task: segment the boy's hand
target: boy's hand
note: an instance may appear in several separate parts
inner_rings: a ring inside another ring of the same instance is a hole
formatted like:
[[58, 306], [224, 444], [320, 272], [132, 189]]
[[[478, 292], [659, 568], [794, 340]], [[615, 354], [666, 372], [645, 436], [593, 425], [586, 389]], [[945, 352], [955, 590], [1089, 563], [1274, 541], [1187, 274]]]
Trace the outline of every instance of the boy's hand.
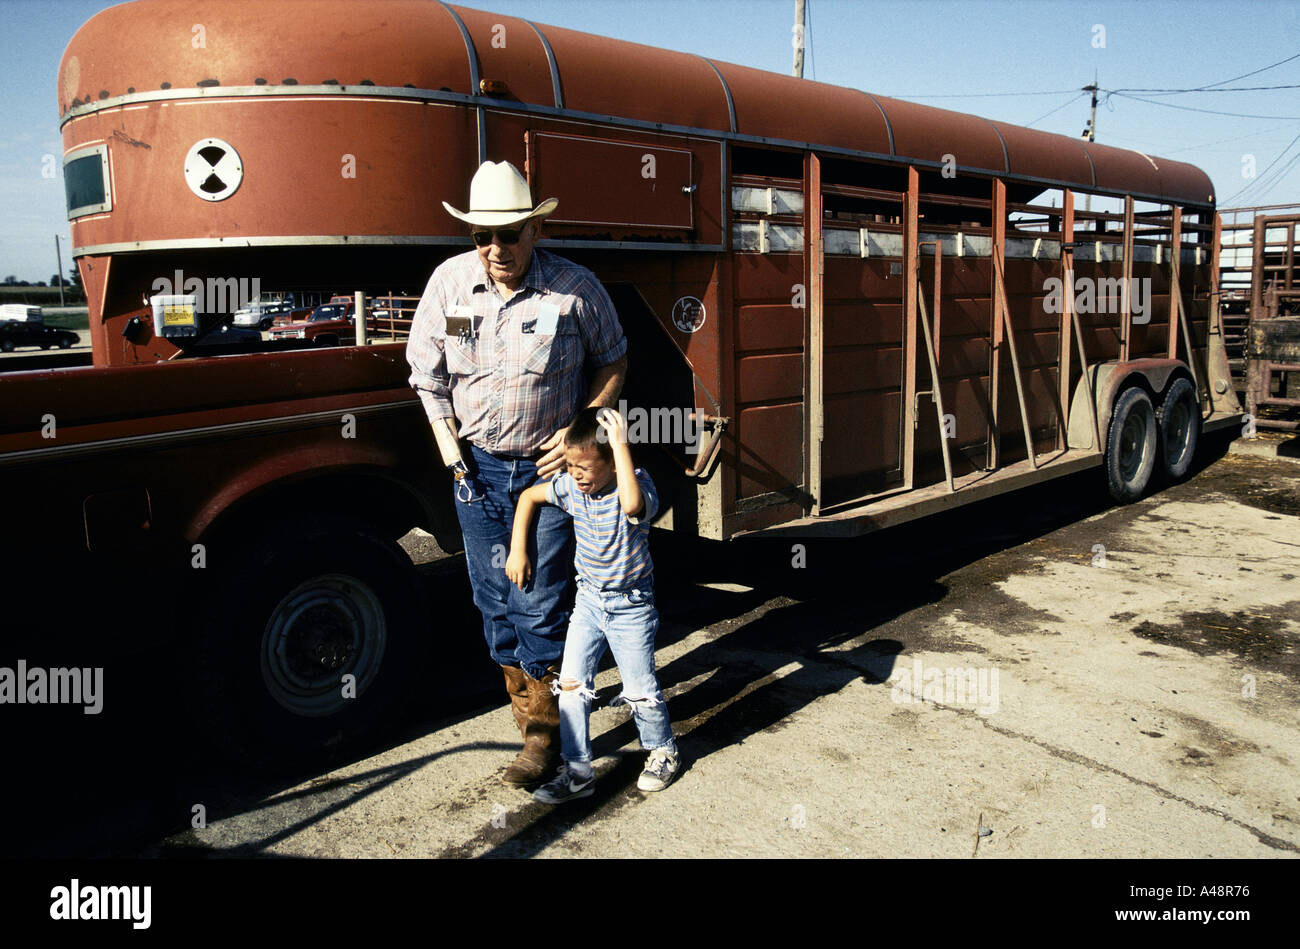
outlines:
[[627, 425], [625, 420], [617, 409], [605, 407], [598, 410], [597, 415], [597, 420], [600, 426], [607, 433], [610, 444], [626, 444], [627, 432]]
[[531, 565], [525, 551], [512, 549], [508, 557], [505, 567], [506, 576], [522, 591], [531, 574]]

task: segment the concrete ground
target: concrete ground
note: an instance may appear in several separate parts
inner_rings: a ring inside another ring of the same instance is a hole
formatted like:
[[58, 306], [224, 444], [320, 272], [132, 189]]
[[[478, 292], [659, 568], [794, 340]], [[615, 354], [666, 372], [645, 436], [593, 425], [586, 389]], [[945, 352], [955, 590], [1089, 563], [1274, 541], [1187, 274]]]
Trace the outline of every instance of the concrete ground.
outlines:
[[[178, 782], [166, 827], [124, 849], [144, 855], [371, 857], [705, 857], [1294, 857], [1300, 846], [1300, 465], [1228, 452], [1221, 442], [1190, 481], [1119, 509], [1098, 493], [1096, 470], [992, 502], [849, 542], [739, 542], [686, 547], [655, 537], [662, 624], [657, 659], [686, 770], [668, 791], [645, 795], [634, 787], [643, 760], [627, 710], [603, 707], [619, 690], [612, 666], [597, 676], [598, 706], [591, 717], [598, 776], [595, 796], [559, 807], [543, 805], [498, 781], [520, 741], [471, 614], [454, 609], [424, 715], [364, 758], [295, 780], [234, 782], [229, 775]], [[467, 597], [461, 558], [442, 558], [430, 539], [410, 535], [404, 542], [444, 596]], [[194, 803], [205, 805], [206, 827], [189, 828]]]

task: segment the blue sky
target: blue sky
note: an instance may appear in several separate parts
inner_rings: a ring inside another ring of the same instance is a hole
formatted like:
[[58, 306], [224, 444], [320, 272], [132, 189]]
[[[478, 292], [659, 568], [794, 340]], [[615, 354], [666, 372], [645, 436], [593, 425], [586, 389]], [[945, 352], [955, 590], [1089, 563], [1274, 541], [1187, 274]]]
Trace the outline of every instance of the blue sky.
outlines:
[[[1087, 121], [1089, 100], [1077, 90], [1095, 77], [1105, 90], [1188, 89], [1219, 83], [1300, 54], [1300, 1], [1149, 0], [1141, 3], [953, 0], [810, 0], [810, 48], [804, 72], [807, 77], [1077, 137]], [[55, 271], [54, 234], [63, 234], [66, 270], [70, 243], [61, 180], [41, 177], [43, 156], [62, 154], [55, 95], [58, 60], [75, 30], [111, 0], [0, 0], [0, 53], [8, 79], [0, 96], [6, 120], [0, 134], [0, 274], [47, 281]], [[1134, 92], [1106, 98], [1098, 108], [1097, 141], [1197, 164], [1212, 177], [1221, 206], [1300, 202], [1300, 87], [1266, 90], [1169, 94]], [[792, 66], [793, 0], [470, 0], [462, 5], [784, 73]], [[1300, 86], [1300, 57], [1225, 86]], [[147, 50], [128, 40], [123, 55], [147, 55]], [[1104, 26], [1105, 46], [1095, 46], [1096, 25]], [[1255, 179], [1242, 176], [1253, 155]], [[228, 0], [195, 0], [197, 8]], [[367, 0], [355, 0], [361, 17]]]

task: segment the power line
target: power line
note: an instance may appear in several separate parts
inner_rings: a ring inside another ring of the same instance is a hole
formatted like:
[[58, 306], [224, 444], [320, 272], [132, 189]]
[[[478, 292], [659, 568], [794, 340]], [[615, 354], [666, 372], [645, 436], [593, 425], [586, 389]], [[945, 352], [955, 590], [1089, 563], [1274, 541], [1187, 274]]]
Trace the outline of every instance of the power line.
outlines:
[[[1268, 169], [1233, 196], [1232, 200], [1236, 200], [1243, 194], [1253, 189], [1251, 201], [1258, 203], [1257, 199], [1268, 193], [1289, 174], [1291, 170], [1300, 160], [1300, 152], [1297, 152], [1286, 165], [1281, 167], [1270, 176], [1267, 175]], [[1286, 148], [1282, 154], [1269, 165], [1269, 169], [1286, 154]]]
[[1236, 81], [1268, 70], [1296, 59], [1300, 57], [1300, 52], [1281, 61], [1244, 74], [1198, 87], [1179, 89], [1135, 88], [1112, 90], [1116, 92], [1141, 92], [1173, 94], [1196, 92], [1257, 91], [1273, 89], [1300, 88], [1296, 85], [1263, 86], [1257, 87], [1238, 87], [1231, 89], [1217, 89], [1213, 87]]
[[1264, 115], [1239, 113], [1204, 109], [1154, 101], [1137, 96], [1129, 95], [1113, 90], [1105, 90], [1109, 96], [1117, 96], [1159, 106], [1186, 111], [1245, 118], [1285, 120], [1300, 120], [1300, 116]]
[[[1166, 157], [1179, 152], [1204, 148], [1214, 145], [1235, 142], [1280, 130], [1289, 127], [1288, 125], [1280, 125], [1261, 130], [1256, 132], [1208, 142], [1200, 143], [1189, 146], [1183, 146], [1170, 150], [1166, 150], [1162, 152]], [[1160, 146], [1151, 146], [1155, 149]]]
[[1254, 75], [1276, 67], [1290, 61], [1300, 58], [1300, 53], [1298, 53], [1278, 62], [1244, 74], [1232, 78], [1209, 84], [1206, 88], [1213, 86], [1218, 86]]
[[1300, 84], [1223, 88], [1199, 88], [1177, 89], [1143, 88], [1127, 88], [1112, 90], [1112, 92], [1143, 92], [1157, 94], [1170, 94], [1197, 93], [1207, 92], [1212, 93], [1290, 89], [1300, 88]]
[[807, 0], [805, 9], [806, 9], [807, 26], [806, 33], [807, 45], [810, 71], [813, 81], [816, 77], [815, 68], [815, 60], [813, 47], [812, 0]]
[[[1264, 181], [1269, 172], [1287, 153], [1300, 139], [1300, 133], [1287, 144], [1279, 154], [1258, 176], [1229, 198], [1227, 202], [1232, 202], [1253, 188], [1263, 187]], [[1294, 159], [1276, 175], [1268, 181], [1268, 189], [1261, 193], [1265, 193], [1285, 175], [1300, 157], [1298, 152]]]
[[1038, 122], [1067, 107], [1075, 102], [1086, 94], [1085, 92], [1079, 92], [1066, 102], [1030, 122], [1026, 123], [1024, 127], [1031, 127]]
[[894, 94], [891, 98], [908, 99], [964, 98], [1012, 97], [1017, 96], [1035, 96], [1062, 95], [1076, 91], [1075, 89], [1037, 92], [974, 93], [966, 94], [950, 94], [916, 95]]
[[1249, 200], [1254, 203], [1260, 203], [1264, 197], [1268, 194], [1283, 180], [1300, 161], [1300, 152], [1298, 152], [1287, 165], [1275, 172], [1272, 177], [1265, 182], [1263, 179], [1258, 179], [1237, 193], [1230, 201], [1235, 201], [1251, 187], [1258, 187]]

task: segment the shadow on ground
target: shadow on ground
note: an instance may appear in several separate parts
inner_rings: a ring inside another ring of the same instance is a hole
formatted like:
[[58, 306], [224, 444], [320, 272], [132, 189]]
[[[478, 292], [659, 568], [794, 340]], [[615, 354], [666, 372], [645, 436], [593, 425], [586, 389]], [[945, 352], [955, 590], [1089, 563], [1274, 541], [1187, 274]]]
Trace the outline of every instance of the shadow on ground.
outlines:
[[[908, 642], [871, 633], [912, 610], [943, 607], [947, 574], [1111, 508], [1094, 470], [857, 539], [792, 541], [753, 537], [730, 542], [684, 542], [660, 531], [653, 537], [662, 647], [704, 629], [705, 641], [659, 669], [664, 690], [691, 683], [669, 706], [687, 761], [696, 761], [765, 730], [853, 680], [884, 684], [900, 651], [925, 647], [925, 630], [909, 631]], [[211, 741], [176, 712], [193, 678], [170, 650], [150, 648], [147, 630], [95, 630], [90, 606], [75, 620], [101, 638], [120, 696], [98, 716], [82, 716], [80, 709], [8, 708], [11, 731], [5, 854], [45, 856], [200, 856], [211, 852], [179, 838], [164, 848], [154, 843], [190, 829], [194, 803], [203, 801], [208, 821], [257, 809], [266, 798], [310, 779], [326, 769], [358, 761], [504, 705], [499, 672], [487, 655], [459, 556], [421, 567], [437, 610], [433, 656], [426, 680], [395, 723], [347, 751], [298, 770], [257, 770], [216, 758]], [[447, 857], [483, 851], [490, 856], [527, 857], [560, 840], [568, 829], [595, 811], [635, 801], [642, 756], [617, 752], [636, 737], [630, 720], [596, 739], [595, 753], [615, 758], [594, 797], [559, 809], [527, 804], [518, 830], [469, 842]], [[1206, 440], [1190, 485], [1170, 490], [1196, 495], [1195, 477], [1226, 452], [1227, 439]], [[369, 794], [433, 759], [417, 757], [372, 775]], [[301, 827], [295, 826], [230, 856], [249, 856]], [[353, 793], [303, 823], [309, 824], [357, 799]]]

